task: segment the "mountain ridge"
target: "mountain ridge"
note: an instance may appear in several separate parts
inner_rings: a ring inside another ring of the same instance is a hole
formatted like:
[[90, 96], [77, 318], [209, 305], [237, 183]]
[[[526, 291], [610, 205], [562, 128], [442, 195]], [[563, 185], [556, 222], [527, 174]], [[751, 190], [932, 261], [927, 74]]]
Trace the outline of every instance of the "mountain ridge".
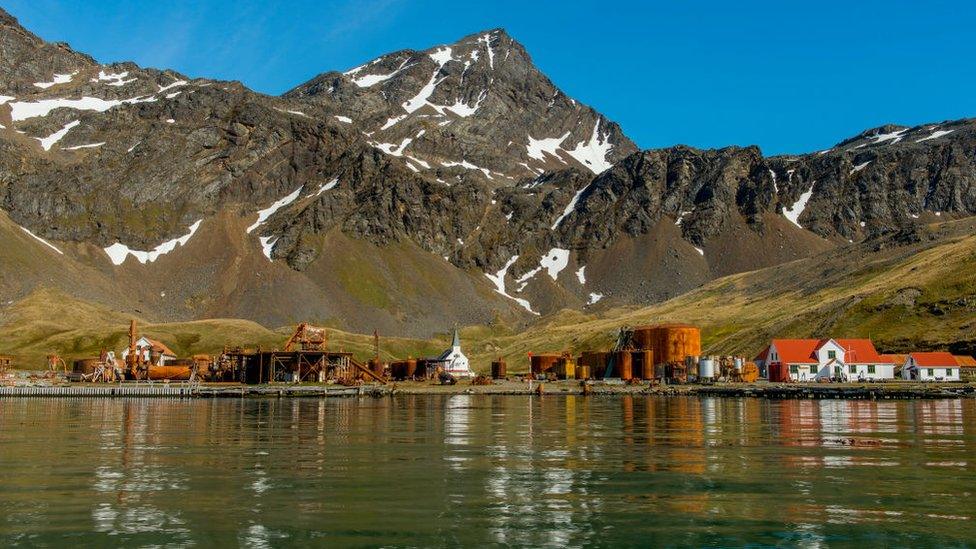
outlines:
[[[756, 145], [705, 150], [684, 146], [638, 150], [615, 122], [564, 94], [534, 66], [528, 52], [501, 28], [475, 33], [448, 44], [386, 54], [344, 72], [324, 72], [279, 96], [260, 95], [237, 82], [210, 80], [124, 63], [102, 65], [72, 49], [43, 42], [0, 12], [0, 59], [28, 61], [0, 65], [0, 206], [12, 223], [62, 251], [52, 257], [36, 239], [16, 239], [14, 256], [32, 246], [71, 273], [81, 269], [99, 288], [117, 283], [120, 295], [103, 294], [117, 306], [129, 294], [158, 321], [234, 315], [275, 326], [305, 316], [352, 330], [382, 329], [420, 337], [455, 323], [525, 322], [566, 309], [598, 310], [619, 305], [648, 305], [687, 292], [717, 277], [793, 261], [918, 224], [976, 214], [976, 121], [971, 119], [913, 126], [882, 125], [841, 141], [826, 152], [765, 157]], [[25, 296], [22, 275], [0, 269], [0, 299], [11, 301]], [[61, 280], [64, 291], [95, 295]]]

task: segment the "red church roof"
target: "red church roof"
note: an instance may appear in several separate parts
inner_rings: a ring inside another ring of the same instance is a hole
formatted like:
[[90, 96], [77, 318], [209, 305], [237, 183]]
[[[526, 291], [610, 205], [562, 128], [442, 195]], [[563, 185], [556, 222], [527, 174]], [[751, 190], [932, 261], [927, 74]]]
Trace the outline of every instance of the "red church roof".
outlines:
[[953, 355], [947, 352], [917, 352], [910, 355], [918, 366], [923, 367], [957, 367], [958, 363]]

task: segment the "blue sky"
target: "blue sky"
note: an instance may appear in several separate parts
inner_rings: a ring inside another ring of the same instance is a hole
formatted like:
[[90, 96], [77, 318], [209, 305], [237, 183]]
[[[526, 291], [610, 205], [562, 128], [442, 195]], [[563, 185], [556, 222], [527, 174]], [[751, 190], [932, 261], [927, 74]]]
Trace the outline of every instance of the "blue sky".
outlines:
[[1, 5], [45, 40], [63, 41], [103, 62], [130, 60], [144, 66], [174, 69], [189, 75], [239, 80], [257, 91], [278, 94], [324, 71], [347, 69], [387, 52], [404, 48], [424, 49], [486, 28], [503, 27], [527, 48], [536, 63], [562, 90], [615, 120], [643, 148], [686, 144], [701, 147], [758, 144], [766, 154], [818, 151], [860, 131], [886, 123], [912, 124], [976, 116], [976, 2], [831, 1], [731, 2], [496, 1], [440, 0], [214, 1], [0, 0]]

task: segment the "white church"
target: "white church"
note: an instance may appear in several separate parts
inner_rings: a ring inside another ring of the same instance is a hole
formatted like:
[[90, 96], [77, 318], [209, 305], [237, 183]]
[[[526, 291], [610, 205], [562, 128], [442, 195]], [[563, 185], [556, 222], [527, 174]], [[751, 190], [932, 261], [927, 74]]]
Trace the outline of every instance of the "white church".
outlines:
[[457, 377], [461, 377], [466, 378], [474, 375], [470, 367], [468, 359], [461, 350], [459, 334], [455, 326], [451, 349], [446, 350], [437, 357], [436, 361], [442, 364], [445, 372]]

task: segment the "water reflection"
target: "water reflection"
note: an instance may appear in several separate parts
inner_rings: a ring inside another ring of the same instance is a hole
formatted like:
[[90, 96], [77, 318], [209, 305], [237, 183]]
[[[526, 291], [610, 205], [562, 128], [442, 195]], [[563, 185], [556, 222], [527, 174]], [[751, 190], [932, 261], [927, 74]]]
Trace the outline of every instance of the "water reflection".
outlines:
[[260, 547], [287, 544], [424, 545], [685, 545], [762, 543], [814, 545], [866, 541], [873, 545], [962, 544], [974, 537], [972, 493], [976, 439], [976, 408], [971, 400], [899, 402], [668, 398], [634, 395], [610, 398], [545, 396], [528, 398], [457, 395], [446, 397], [400, 396], [392, 399], [197, 401], [135, 400], [0, 400], [0, 465], [7, 474], [0, 486], [0, 544], [59, 544], [68, 536], [84, 545], [238, 545]]

